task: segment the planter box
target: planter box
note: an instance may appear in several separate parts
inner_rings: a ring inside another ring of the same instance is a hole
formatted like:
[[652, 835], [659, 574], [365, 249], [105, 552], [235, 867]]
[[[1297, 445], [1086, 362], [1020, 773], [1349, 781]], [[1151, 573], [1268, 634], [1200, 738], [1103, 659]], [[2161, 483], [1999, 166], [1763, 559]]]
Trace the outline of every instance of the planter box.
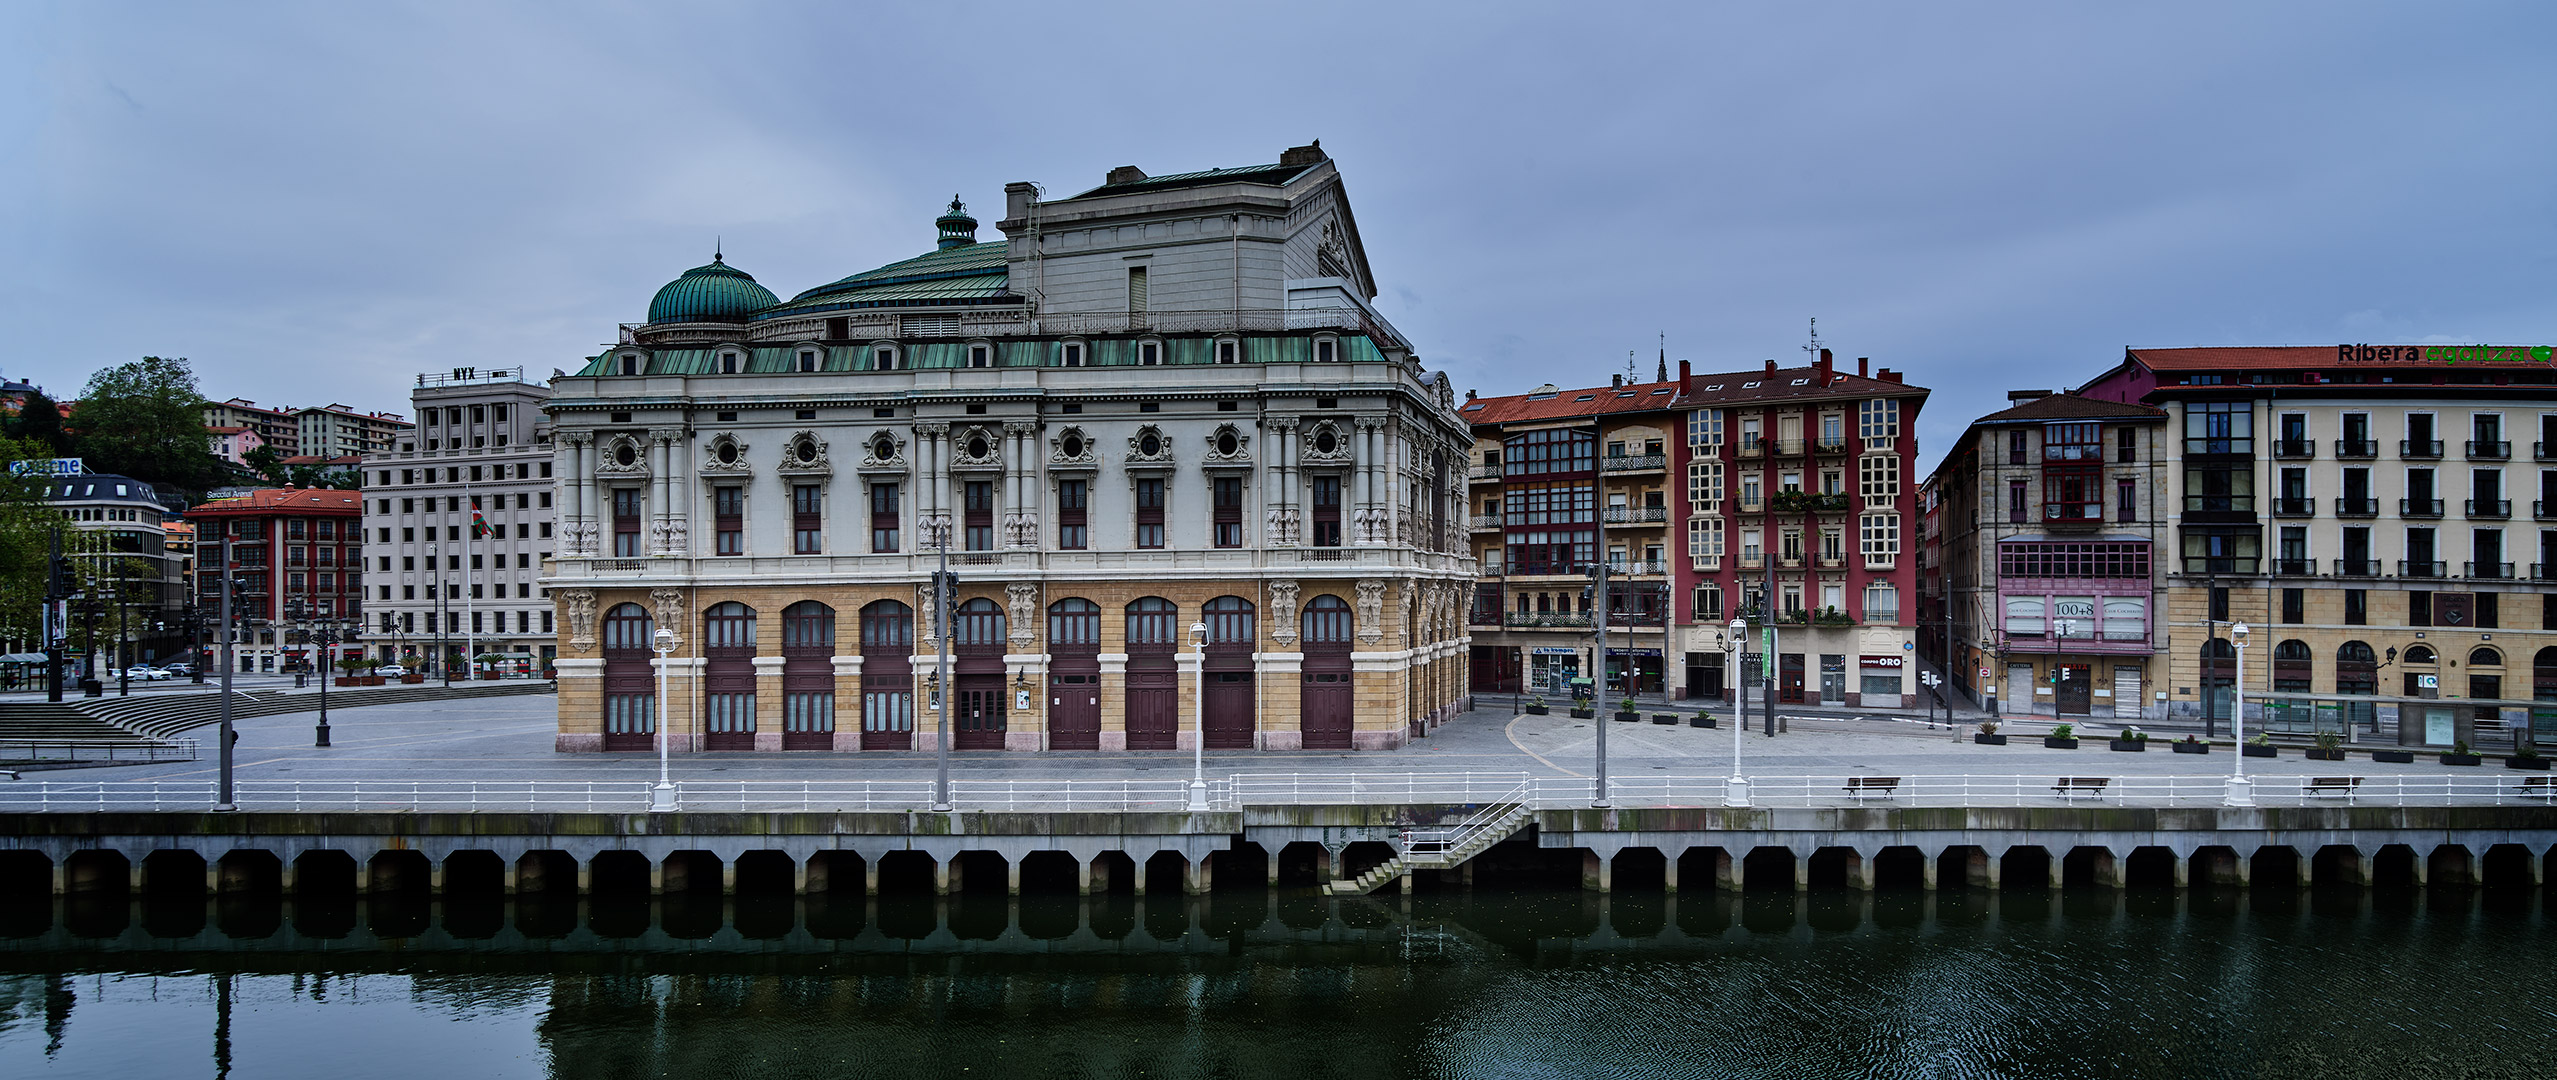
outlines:
[[1570, 718], [1585, 719], [1593, 719], [1595, 715], [1594, 709], [1580, 708], [1574, 708], [1569, 711]]
[[1618, 711], [1612, 715], [1616, 721], [1631, 723], [1640, 721], [1642, 717], [1639, 712], [1631, 711]]
[[2330, 750], [2326, 749], [2310, 748], [2304, 752], [2306, 757], [2311, 760], [2336, 761], [2346, 760], [2345, 751], [2339, 748]]
[[2265, 758], [2273, 758], [2278, 757], [2278, 748], [2268, 745], [2261, 746], [2250, 744], [2241, 746], [2242, 755], [2246, 757]]
[[398, 677], [402, 683], [412, 685], [421, 684], [425, 682], [425, 676], [421, 673], [414, 673]]
[[2411, 763], [2415, 760], [2413, 752], [2400, 750], [2374, 750], [2370, 752], [2371, 760], [2376, 763]]
[[2043, 744], [2048, 748], [2063, 749], [2074, 749], [2078, 747], [2078, 740], [2074, 738], [2063, 738], [2046, 736], [2043, 740]]
[[1549, 715], [1549, 711], [1547, 707], [1543, 705], [1529, 705], [1524, 707], [1524, 712], [1528, 715]]
[[483, 673], [478, 677], [485, 681], [490, 681], [499, 680], [505, 677], [502, 673], [489, 672]]
[[379, 676], [366, 676], [362, 678], [362, 684], [366, 686], [379, 686], [386, 685], [389, 677]]
[[335, 678], [334, 686], [344, 688], [364, 685], [360, 677], [349, 676]]
[[2169, 744], [2172, 751], [2179, 754], [2207, 755], [2212, 747], [2208, 743], [2196, 742], [2188, 743], [2178, 741]]
[[2146, 747], [2146, 740], [2134, 739], [2113, 739], [2108, 741], [2110, 750], [2118, 752], [2144, 752]]
[[1681, 718], [1675, 714], [1665, 713], [1656, 713], [1651, 716], [1652, 722], [1657, 725], [1677, 725]]
[[1993, 745], [2002, 746], [2008, 744], [2008, 736], [2003, 734], [1985, 733], [1974, 733], [1973, 738], [1974, 743], [1978, 745]]
[[2467, 754], [2441, 753], [2439, 757], [2439, 762], [2444, 765], [2459, 766], [2476, 766], [2481, 764], [2481, 757], [2473, 754]]
[[2507, 769], [2545, 771], [2549, 769], [2549, 760], [2545, 757], [2530, 757], [2508, 756], [2503, 759]]
[[1699, 714], [1689, 719], [1689, 726], [1696, 728], [1714, 728], [1718, 725], [1716, 718], [1709, 714]]

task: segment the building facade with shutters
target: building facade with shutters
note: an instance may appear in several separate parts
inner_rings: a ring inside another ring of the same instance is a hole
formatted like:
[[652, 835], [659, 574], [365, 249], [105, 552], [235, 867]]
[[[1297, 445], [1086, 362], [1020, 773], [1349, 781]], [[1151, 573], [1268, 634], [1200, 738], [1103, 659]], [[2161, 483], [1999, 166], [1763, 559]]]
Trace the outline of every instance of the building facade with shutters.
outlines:
[[1932, 601], [1919, 636], [1920, 652], [1949, 677], [1952, 693], [2010, 714], [2050, 715], [2064, 721], [2135, 721], [2163, 716], [2165, 579], [2154, 571], [2167, 554], [2166, 414], [2157, 407], [2039, 391], [2015, 391], [2011, 407], [1973, 420], [1925, 483], [1934, 500], [1930, 539], [1941, 560], [1919, 584], [1932, 600], [1950, 595], [1951, 660], [1945, 662], [1945, 610]]
[[[2411, 745], [2500, 748], [2556, 738], [2557, 697], [2557, 390], [2549, 349], [2469, 346], [2328, 346], [2137, 349], [2076, 392], [2085, 397], [2152, 405], [2164, 409], [2170, 462], [2163, 478], [2175, 528], [2156, 565], [2173, 640], [2164, 685], [2174, 712], [2226, 723], [2238, 681], [2243, 680], [2249, 725], [2303, 733], [2342, 728]], [[2228, 629], [2233, 621], [2251, 624], [2242, 669]]]
[[[541, 673], [556, 656], [557, 614], [540, 580], [555, 547], [555, 467], [549, 420], [542, 410], [552, 389], [526, 380], [521, 368], [420, 375], [412, 397], [419, 423], [397, 435], [395, 442], [360, 459], [370, 590], [363, 646], [374, 659], [440, 675], [448, 665], [458, 678], [472, 670], [524, 675]], [[478, 669], [461, 667], [463, 657], [487, 658]]]
[[[982, 242], [957, 199], [939, 220], [935, 250], [780, 299], [720, 256], [667, 285], [617, 343], [552, 385], [559, 544], [546, 581], [559, 611], [560, 750], [648, 749], [658, 728], [653, 635], [672, 633], [665, 726], [671, 747], [845, 750], [930, 748], [945, 698], [954, 749], [1395, 748], [1466, 704], [1464, 599], [1473, 577], [1461, 515], [1466, 436], [1448, 385], [1369, 304], [1376, 290], [1336, 167], [1317, 147], [1298, 147], [1270, 165], [1153, 177], [1128, 166], [1082, 194], [1051, 199], [1032, 184], [1008, 184], [1001, 241]], [[946, 614], [927, 583], [944, 559], [958, 581]], [[948, 615], [953, 685], [938, 685], [939, 619]]]

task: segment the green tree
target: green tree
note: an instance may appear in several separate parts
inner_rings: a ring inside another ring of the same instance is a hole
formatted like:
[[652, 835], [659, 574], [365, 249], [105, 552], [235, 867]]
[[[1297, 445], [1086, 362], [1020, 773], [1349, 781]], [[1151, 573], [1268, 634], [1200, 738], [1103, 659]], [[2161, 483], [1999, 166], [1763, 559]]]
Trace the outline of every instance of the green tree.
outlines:
[[10, 417], [0, 428], [7, 436], [33, 445], [30, 449], [48, 452], [47, 456], [68, 456], [72, 448], [72, 441], [64, 429], [58, 404], [39, 391], [29, 391], [17, 414]]
[[262, 444], [243, 455], [242, 463], [272, 485], [282, 486], [289, 481], [280, 455], [272, 446]]
[[197, 495], [223, 481], [221, 462], [210, 453], [202, 419], [204, 403], [187, 360], [146, 357], [138, 361], [107, 368], [93, 375], [69, 421], [80, 454], [93, 472], [116, 473]]
[[[44, 500], [45, 481], [39, 477], [19, 477], [0, 466], [0, 637], [36, 644], [41, 632], [40, 609], [44, 597], [50, 533], [64, 526], [65, 519]], [[52, 448], [0, 436], [0, 459], [9, 462], [55, 457]]]

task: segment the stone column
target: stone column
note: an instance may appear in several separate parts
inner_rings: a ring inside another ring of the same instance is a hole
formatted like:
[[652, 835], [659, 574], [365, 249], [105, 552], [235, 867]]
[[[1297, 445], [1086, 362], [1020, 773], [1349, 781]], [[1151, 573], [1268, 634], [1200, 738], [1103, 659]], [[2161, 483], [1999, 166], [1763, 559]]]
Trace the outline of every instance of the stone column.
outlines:
[[1663, 886], [1665, 894], [1674, 895], [1679, 892], [1679, 852], [1675, 850], [1664, 850], [1664, 869]]
[[1710, 861], [1714, 878], [1714, 886], [1718, 891], [1739, 892], [1742, 886], [1739, 862], [1727, 848], [1710, 849], [1707, 857]]
[[1923, 890], [1930, 892], [1938, 891], [1940, 886], [1940, 861], [1942, 853], [1941, 849], [1929, 850], [1922, 849], [1921, 885]]
[[763, 637], [766, 624], [774, 625], [776, 632], [773, 645], [758, 642], [758, 653], [751, 661], [755, 674], [755, 709], [754, 746], [757, 751], [780, 751], [786, 715], [783, 704], [783, 670], [786, 660], [778, 654], [778, 613], [765, 614], [758, 612], [757, 637]]
[[1006, 892], [1008, 896], [1017, 897], [1021, 895], [1021, 858], [1008, 858], [1006, 865]]
[[1850, 889], [1869, 892], [1874, 888], [1874, 862], [1879, 850], [1855, 849], [1853, 861], [1848, 864], [1846, 870], [1846, 883]]

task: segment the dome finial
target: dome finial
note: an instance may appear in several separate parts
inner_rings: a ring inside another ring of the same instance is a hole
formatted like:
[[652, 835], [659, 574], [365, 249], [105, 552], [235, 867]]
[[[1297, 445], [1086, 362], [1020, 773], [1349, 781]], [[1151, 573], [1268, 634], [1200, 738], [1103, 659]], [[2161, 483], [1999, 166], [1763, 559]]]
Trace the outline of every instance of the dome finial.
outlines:
[[966, 213], [964, 204], [955, 193], [946, 213], [935, 220], [939, 231], [937, 249], [946, 249], [974, 244], [978, 222]]
[[724, 236], [715, 236], [714, 255], [714, 264], [724, 262]]

